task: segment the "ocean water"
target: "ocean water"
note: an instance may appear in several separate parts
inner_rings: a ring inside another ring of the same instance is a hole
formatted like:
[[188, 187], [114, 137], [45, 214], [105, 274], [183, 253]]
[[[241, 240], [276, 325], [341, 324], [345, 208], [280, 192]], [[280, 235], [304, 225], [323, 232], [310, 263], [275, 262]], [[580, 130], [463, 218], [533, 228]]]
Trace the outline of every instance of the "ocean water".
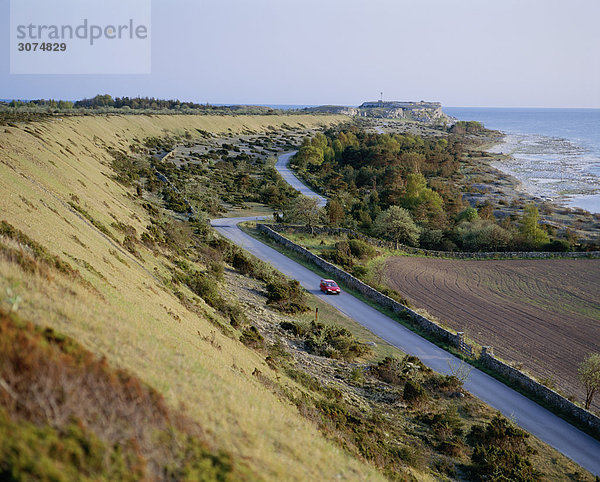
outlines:
[[583, 208], [593, 213], [600, 213], [600, 109], [551, 109], [497, 108], [443, 108], [444, 112], [461, 120], [474, 120], [482, 122], [487, 128], [499, 130], [507, 134], [504, 142], [495, 147], [490, 151], [511, 154], [515, 160], [494, 164], [495, 167], [515, 177], [522, 182], [524, 188], [527, 192], [545, 199], [549, 199], [566, 206]]

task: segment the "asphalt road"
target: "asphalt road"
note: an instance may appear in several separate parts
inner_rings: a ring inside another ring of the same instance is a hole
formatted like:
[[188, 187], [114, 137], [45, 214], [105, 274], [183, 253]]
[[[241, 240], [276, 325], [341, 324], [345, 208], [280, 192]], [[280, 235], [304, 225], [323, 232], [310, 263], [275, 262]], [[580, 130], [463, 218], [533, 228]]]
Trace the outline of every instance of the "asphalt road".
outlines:
[[[321, 298], [404, 352], [419, 357], [422, 362], [436, 371], [447, 374], [451, 372], [450, 366], [457, 367], [461, 361], [363, 302], [346, 293], [335, 296], [324, 295], [319, 289], [319, 276], [280, 253], [241, 231], [237, 226], [239, 222], [261, 219], [262, 218], [230, 218], [213, 220], [212, 224], [218, 232], [264, 261], [268, 262], [284, 274], [299, 281], [303, 287], [313, 294]], [[465, 389], [516, 422], [519, 426], [550, 445], [595, 475], [600, 475], [600, 442], [582, 432], [544, 408], [486, 374], [473, 368], [465, 385]], [[318, 196], [325, 204], [325, 199], [311, 191], [293, 176], [287, 167], [287, 162], [293, 153], [281, 155], [276, 166], [286, 180], [292, 175], [291, 183], [294, 187], [298, 185], [305, 189], [307, 195]]]
[[298, 151], [292, 151], [279, 156], [278, 160], [275, 166], [285, 181], [292, 186], [302, 194], [309, 197], [316, 197], [319, 201], [319, 206], [323, 207], [328, 202], [326, 198], [314, 192], [299, 180], [289, 168], [288, 165], [290, 158]]

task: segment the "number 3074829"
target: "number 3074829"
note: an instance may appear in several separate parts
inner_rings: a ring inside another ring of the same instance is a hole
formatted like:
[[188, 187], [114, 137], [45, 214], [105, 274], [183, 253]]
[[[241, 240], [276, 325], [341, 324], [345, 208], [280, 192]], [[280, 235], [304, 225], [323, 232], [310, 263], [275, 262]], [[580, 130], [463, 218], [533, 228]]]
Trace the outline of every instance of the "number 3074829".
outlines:
[[63, 52], [67, 50], [67, 43], [57, 43], [43, 42], [41, 43], [18, 43], [18, 51], [23, 52], [37, 51], [37, 50], [49, 52]]

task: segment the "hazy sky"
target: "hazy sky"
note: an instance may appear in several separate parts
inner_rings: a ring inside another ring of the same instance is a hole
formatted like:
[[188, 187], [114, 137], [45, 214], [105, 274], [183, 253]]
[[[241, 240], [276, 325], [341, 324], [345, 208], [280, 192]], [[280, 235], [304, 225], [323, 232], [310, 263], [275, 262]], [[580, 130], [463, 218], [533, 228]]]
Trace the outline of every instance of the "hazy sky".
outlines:
[[449, 106], [588, 107], [600, 108], [600, 0], [251, 0], [152, 0], [152, 73], [148, 75], [11, 75], [9, 67], [9, 0], [0, 0], [0, 31], [4, 32], [0, 54], [0, 98], [50, 98], [77, 99], [105, 92], [115, 96], [149, 96], [215, 103], [326, 104], [354, 105], [378, 98], [380, 90], [388, 100], [435, 100]]

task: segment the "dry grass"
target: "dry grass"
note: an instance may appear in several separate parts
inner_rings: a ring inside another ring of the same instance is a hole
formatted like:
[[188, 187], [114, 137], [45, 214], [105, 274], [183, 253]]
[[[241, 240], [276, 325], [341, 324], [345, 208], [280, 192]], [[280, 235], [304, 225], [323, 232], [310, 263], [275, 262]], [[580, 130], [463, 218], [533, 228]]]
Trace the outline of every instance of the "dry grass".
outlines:
[[[202, 341], [202, 337], [213, 336], [214, 326], [207, 319], [219, 317], [211, 308], [198, 301], [198, 313], [189, 311], [160, 282], [160, 275], [166, 275], [170, 261], [141, 247], [142, 261], [101, 232], [69, 205], [70, 201], [78, 204], [95, 220], [106, 226], [119, 222], [132, 226], [141, 234], [149, 223], [148, 215], [122, 186], [113, 181], [105, 146], [125, 149], [133, 139], [196, 128], [217, 132], [265, 129], [269, 125], [324, 122], [327, 118], [275, 117], [227, 118], [160, 116], [84, 117], [30, 124], [38, 136], [13, 127], [0, 135], [0, 218], [18, 228], [53, 254], [72, 264], [95, 289], [55, 272], [48, 276], [24, 271], [16, 264], [6, 259], [0, 260], [0, 292], [4, 308], [9, 308], [7, 288], [22, 299], [18, 313], [40, 326], [49, 326], [74, 338], [93, 352], [105, 356], [114, 364], [135, 374], [163, 394], [168, 405], [175, 407], [185, 406], [185, 414], [202, 426], [210, 443], [244, 459], [253, 470], [269, 479], [380, 478], [375, 470], [352, 458], [326, 440], [290, 406], [265, 389], [251, 374], [256, 367], [266, 376], [276, 377], [260, 355], [220, 333], [214, 334], [219, 350]], [[121, 242], [124, 234], [108, 227]], [[82, 260], [78, 266], [73, 259]]]

